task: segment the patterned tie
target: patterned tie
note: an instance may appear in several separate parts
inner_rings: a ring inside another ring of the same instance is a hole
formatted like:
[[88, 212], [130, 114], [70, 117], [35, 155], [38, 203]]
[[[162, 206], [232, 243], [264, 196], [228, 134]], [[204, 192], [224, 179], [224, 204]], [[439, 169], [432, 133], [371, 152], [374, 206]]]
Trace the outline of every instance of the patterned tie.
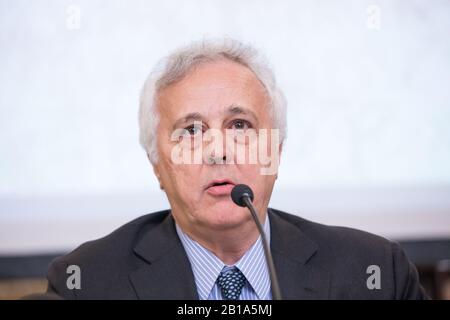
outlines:
[[221, 272], [217, 280], [218, 284], [221, 289], [221, 292], [224, 299], [229, 300], [238, 300], [241, 293], [242, 289], [246, 282], [246, 279], [243, 273], [235, 267], [234, 268]]

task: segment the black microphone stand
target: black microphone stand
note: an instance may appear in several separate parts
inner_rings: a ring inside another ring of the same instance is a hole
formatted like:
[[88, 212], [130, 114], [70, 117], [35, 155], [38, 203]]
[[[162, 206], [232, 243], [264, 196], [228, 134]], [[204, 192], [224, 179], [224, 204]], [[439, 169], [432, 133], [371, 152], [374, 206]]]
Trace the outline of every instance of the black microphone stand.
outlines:
[[281, 295], [279, 284], [274, 265], [273, 260], [269, 246], [266, 237], [265, 233], [262, 226], [260, 222], [256, 211], [252, 203], [250, 195], [247, 193], [242, 194], [242, 200], [246, 206], [250, 211], [260, 233], [264, 251], [269, 271], [271, 283], [272, 291], [272, 296], [273, 300], [282, 300]]

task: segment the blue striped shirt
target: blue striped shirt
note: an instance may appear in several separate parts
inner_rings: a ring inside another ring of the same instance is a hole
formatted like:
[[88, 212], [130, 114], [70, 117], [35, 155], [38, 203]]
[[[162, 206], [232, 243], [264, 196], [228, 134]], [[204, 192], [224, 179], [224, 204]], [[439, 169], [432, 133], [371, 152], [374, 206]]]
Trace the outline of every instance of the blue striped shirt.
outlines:
[[[238, 299], [241, 300], [272, 300], [270, 278], [265, 258], [261, 237], [259, 237], [249, 250], [244, 254], [240, 260], [231, 266], [224, 264], [218, 257], [185, 234], [177, 224], [176, 229], [191, 264], [200, 300], [223, 300], [220, 288], [216, 281], [221, 272], [236, 267], [243, 273], [247, 280]], [[270, 224], [268, 214], [264, 226], [264, 231], [270, 244]]]

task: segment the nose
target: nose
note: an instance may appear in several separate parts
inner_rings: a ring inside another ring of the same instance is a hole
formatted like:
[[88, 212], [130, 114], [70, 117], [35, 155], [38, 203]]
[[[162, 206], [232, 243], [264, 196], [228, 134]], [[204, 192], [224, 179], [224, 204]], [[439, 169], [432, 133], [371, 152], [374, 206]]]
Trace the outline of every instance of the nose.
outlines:
[[212, 155], [208, 159], [208, 164], [225, 164], [226, 162], [226, 157], [225, 155], [221, 157], [216, 157]]
[[208, 142], [205, 149], [206, 154], [204, 155], [205, 157], [206, 163], [211, 165], [216, 164], [227, 164], [227, 140], [224, 133], [220, 130], [216, 129], [210, 129], [208, 133], [210, 135], [206, 137]]

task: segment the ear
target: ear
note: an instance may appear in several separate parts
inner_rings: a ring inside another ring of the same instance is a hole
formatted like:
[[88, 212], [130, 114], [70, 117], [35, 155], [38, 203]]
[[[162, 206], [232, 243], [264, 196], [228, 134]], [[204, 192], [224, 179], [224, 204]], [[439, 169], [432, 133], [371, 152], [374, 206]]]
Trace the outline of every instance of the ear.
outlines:
[[162, 190], [164, 190], [161, 177], [159, 169], [157, 165], [153, 164], [152, 163], [153, 171], [159, 183], [161, 191]]
[[[283, 143], [280, 143], [279, 146], [279, 166], [281, 162], [281, 156], [283, 147]], [[275, 176], [275, 180], [277, 180], [278, 176], [278, 169], [277, 172]]]

